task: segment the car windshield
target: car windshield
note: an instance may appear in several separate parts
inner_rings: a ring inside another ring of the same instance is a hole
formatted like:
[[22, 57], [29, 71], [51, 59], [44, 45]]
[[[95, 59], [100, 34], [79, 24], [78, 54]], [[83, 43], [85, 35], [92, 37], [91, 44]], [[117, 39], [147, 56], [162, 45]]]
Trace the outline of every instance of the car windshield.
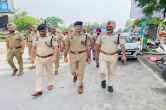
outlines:
[[127, 43], [136, 43], [136, 39], [133, 37], [126, 37], [125, 40]]

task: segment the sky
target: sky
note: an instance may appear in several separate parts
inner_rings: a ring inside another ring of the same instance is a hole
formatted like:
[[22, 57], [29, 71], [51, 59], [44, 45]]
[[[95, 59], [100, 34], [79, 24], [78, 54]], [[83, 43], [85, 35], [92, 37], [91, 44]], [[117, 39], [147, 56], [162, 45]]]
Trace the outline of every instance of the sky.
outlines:
[[28, 12], [28, 14], [33, 16], [41, 18], [45, 18], [49, 16], [55, 16], [61, 18], [66, 22], [64, 23], [70, 24], [74, 22], [74, 21], [81, 20], [85, 22], [105, 22], [111, 20], [113, 20], [117, 22], [117, 26], [120, 27], [122, 27], [126, 22], [127, 19], [128, 21], [130, 14], [130, 9], [131, 5], [130, 0], [15, 0], [15, 8], [19, 8], [23, 10]]

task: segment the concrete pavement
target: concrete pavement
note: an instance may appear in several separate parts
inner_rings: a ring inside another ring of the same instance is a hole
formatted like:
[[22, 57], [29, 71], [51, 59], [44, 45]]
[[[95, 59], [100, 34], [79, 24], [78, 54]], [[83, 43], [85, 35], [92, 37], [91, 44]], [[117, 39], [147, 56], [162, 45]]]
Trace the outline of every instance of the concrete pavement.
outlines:
[[[4, 55], [0, 55], [0, 88], [1, 86], [0, 93], [0, 110], [166, 110], [166, 87], [165, 83], [160, 80], [153, 75], [154, 74], [138, 62], [133, 61], [129, 62], [125, 65], [119, 64], [118, 68], [117, 73], [114, 77], [113, 83], [115, 91], [112, 95], [105, 90], [102, 90], [100, 86], [100, 81], [98, 71], [95, 67], [94, 63], [87, 65], [85, 77], [85, 92], [82, 96], [77, 94], [77, 84], [72, 84], [72, 78], [70, 73], [68, 64], [61, 63], [60, 72], [59, 76], [55, 76], [56, 86], [55, 90], [49, 92], [45, 89], [43, 96], [36, 98], [32, 98], [31, 95], [34, 89], [35, 77], [35, 71], [33, 70], [25, 69], [25, 75], [21, 77], [11, 77], [10, 70], [5, 60]], [[29, 61], [25, 60], [25, 67], [28, 67], [28, 62]]]

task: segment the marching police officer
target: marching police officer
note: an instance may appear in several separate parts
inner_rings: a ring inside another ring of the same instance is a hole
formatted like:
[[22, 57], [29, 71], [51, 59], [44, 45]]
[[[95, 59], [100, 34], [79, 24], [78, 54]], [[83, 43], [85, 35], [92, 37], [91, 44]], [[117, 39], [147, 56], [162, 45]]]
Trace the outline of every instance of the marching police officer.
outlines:
[[113, 74], [114, 74], [117, 60], [117, 55], [118, 51], [117, 50], [118, 46], [117, 44], [117, 40], [115, 40], [115, 36], [113, 36], [113, 26], [111, 22], [108, 22], [106, 29], [107, 29], [107, 32], [102, 34], [97, 38], [96, 45], [97, 54], [99, 57], [100, 68], [99, 71], [101, 74], [101, 86], [102, 88], [106, 88], [107, 84], [108, 86], [108, 91], [112, 93], [113, 92], [113, 88], [111, 80], [112, 80]]
[[60, 60], [60, 56], [61, 46], [63, 45], [61, 45], [63, 41], [63, 37], [61, 33], [59, 32], [58, 31], [56, 27], [52, 27], [51, 30], [51, 36], [53, 36], [56, 40], [58, 44], [59, 52], [58, 51], [59, 55], [58, 53], [56, 60], [57, 59], [55, 63], [54, 62], [55, 67], [55, 71], [54, 74], [57, 75], [58, 73]]
[[13, 76], [15, 76], [18, 70], [15, 65], [13, 60], [14, 58], [14, 56], [17, 60], [19, 65], [19, 74], [17, 74], [17, 76], [21, 76], [23, 73], [23, 60], [24, 44], [24, 39], [19, 32], [16, 31], [16, 26], [13, 24], [8, 24], [7, 26], [9, 33], [6, 39], [7, 53], [7, 58], [8, 64], [12, 67], [13, 71], [12, 77]]
[[28, 28], [28, 30], [25, 35], [26, 40], [26, 44], [28, 48], [28, 49], [29, 59], [31, 55], [32, 46], [33, 40], [36, 38], [34, 38], [36, 35], [34, 28], [31, 24]]
[[96, 29], [96, 34], [92, 39], [92, 50], [93, 56], [93, 60], [95, 60], [96, 64], [96, 68], [99, 68], [99, 59], [96, 54], [97, 54], [96, 51], [95, 44], [96, 40], [101, 33], [103, 31], [99, 28]]
[[58, 53], [58, 44], [55, 38], [51, 36], [48, 35], [48, 29], [47, 25], [43, 24], [40, 24], [37, 29], [39, 32], [39, 36], [33, 44], [31, 60], [31, 61], [33, 64], [35, 60], [36, 66], [36, 72], [37, 78], [36, 83], [36, 87], [35, 92], [31, 95], [34, 96], [38, 96], [42, 95], [43, 91], [42, 85], [43, 81], [43, 77], [46, 76], [47, 76], [48, 82], [48, 88], [47, 88], [50, 92], [54, 87], [54, 79], [53, 68], [53, 64], [57, 59], [56, 60]]
[[84, 89], [83, 81], [84, 79], [85, 68], [86, 64], [86, 60], [89, 60], [87, 52], [87, 48], [89, 43], [88, 44], [88, 39], [86, 35], [83, 32], [83, 23], [84, 22], [78, 21], [74, 23], [74, 32], [67, 37], [66, 36], [65, 45], [65, 50], [64, 57], [65, 59], [63, 60], [67, 61], [67, 54], [69, 54], [70, 64], [70, 66], [71, 72], [73, 76], [73, 80], [74, 84], [77, 80], [77, 79], [79, 80], [78, 93], [81, 94], [83, 93]]

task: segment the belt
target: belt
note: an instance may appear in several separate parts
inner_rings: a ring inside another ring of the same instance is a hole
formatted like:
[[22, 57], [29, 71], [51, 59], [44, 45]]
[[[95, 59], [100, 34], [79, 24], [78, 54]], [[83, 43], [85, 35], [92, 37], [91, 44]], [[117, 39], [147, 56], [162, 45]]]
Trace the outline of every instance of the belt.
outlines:
[[113, 55], [118, 54], [116, 52], [112, 53], [104, 52], [106, 51], [101, 50], [100, 52], [106, 55]]
[[53, 56], [55, 54], [50, 54], [45, 56], [41, 56], [37, 54], [36, 56], [42, 58], [47, 58]]
[[21, 45], [20, 47], [8, 48], [11, 49], [18, 49], [22, 48]]
[[85, 50], [81, 50], [83, 51], [69, 51], [73, 54], [81, 54], [87, 51]]
[[27, 41], [31, 43], [33, 41]]

